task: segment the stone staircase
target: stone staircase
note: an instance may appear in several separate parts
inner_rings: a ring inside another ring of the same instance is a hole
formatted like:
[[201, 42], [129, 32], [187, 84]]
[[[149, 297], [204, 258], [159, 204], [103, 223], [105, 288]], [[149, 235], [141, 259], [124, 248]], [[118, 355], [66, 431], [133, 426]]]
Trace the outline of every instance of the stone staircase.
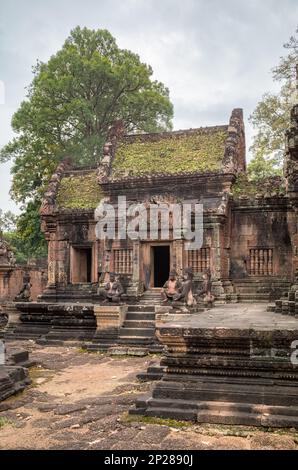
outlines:
[[155, 305], [151, 302], [145, 303], [142, 298], [142, 304], [129, 305], [124, 323], [120, 329], [118, 338], [106, 340], [104, 339], [95, 340], [91, 343], [87, 344], [87, 351], [106, 351], [118, 354], [126, 354], [138, 355], [143, 353], [159, 353], [164, 349], [158, 342], [155, 335]]
[[124, 323], [120, 330], [119, 339], [121, 342], [125, 342], [135, 344], [147, 344], [155, 341], [155, 310], [154, 305], [143, 304], [145, 305], [132, 305], [128, 306], [126, 318]]
[[159, 305], [161, 302], [161, 288], [153, 288], [146, 291], [145, 291], [140, 300], [143, 305]]

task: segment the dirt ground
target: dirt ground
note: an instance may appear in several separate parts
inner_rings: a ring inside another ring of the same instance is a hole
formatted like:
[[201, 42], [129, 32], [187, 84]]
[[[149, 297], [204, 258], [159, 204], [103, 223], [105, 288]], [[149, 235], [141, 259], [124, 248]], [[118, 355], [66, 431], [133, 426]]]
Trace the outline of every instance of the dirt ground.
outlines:
[[19, 395], [0, 403], [0, 449], [92, 449], [119, 450], [148, 449], [152, 450], [191, 449], [298, 449], [298, 433], [293, 430], [260, 430], [256, 428], [207, 425], [197, 425], [150, 419], [130, 418], [127, 413], [139, 395], [146, 393], [153, 384], [137, 382], [136, 373], [146, 369], [150, 361], [158, 361], [158, 357], [112, 357], [105, 355], [85, 353], [76, 348], [39, 346], [32, 342], [26, 342], [21, 345], [31, 349], [31, 358], [39, 364], [31, 370], [32, 386]]

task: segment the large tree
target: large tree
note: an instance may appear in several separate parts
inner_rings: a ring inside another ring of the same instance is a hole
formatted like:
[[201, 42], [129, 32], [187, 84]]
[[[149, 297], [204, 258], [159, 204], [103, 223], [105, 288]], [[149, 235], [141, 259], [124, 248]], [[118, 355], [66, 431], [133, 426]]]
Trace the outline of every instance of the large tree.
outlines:
[[260, 168], [262, 174], [271, 175], [281, 172], [282, 157], [284, 152], [285, 132], [290, 123], [290, 110], [297, 98], [296, 93], [296, 65], [298, 62], [298, 27], [295, 35], [290, 37], [290, 39], [284, 46], [287, 52], [285, 56], [280, 58], [279, 65], [272, 70], [273, 79], [280, 84], [280, 90], [276, 93], [265, 93], [250, 118], [251, 121], [256, 131], [251, 149], [253, 157], [249, 167], [252, 176], [258, 179]]
[[32, 216], [32, 206], [37, 208], [44, 189], [57, 163], [65, 156], [71, 156], [76, 164], [93, 164], [101, 159], [102, 145], [110, 126], [117, 120], [121, 119], [127, 132], [165, 130], [170, 129], [173, 110], [168, 90], [162, 83], [152, 79], [153, 72], [151, 67], [141, 62], [139, 56], [128, 50], [119, 48], [113, 36], [107, 30], [93, 30], [77, 27], [70, 34], [62, 48], [45, 63], [39, 61], [33, 69], [33, 79], [28, 89], [27, 96], [13, 117], [12, 126], [17, 136], [1, 150], [0, 161], [13, 160], [12, 172], [13, 178], [11, 194], [16, 201], [28, 204], [31, 200], [31, 205], [28, 209]]

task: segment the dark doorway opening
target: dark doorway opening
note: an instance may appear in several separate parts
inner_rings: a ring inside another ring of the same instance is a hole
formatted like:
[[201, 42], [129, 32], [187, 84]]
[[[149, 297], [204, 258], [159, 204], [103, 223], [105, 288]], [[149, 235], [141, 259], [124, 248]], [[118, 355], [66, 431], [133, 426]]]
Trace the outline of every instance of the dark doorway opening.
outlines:
[[76, 247], [73, 251], [72, 270], [72, 283], [90, 283], [92, 280], [92, 248], [80, 248]]
[[152, 247], [153, 253], [153, 257], [154, 279], [154, 287], [162, 287], [167, 280], [168, 280], [170, 267], [170, 249], [169, 245], [165, 246], [156, 246]]

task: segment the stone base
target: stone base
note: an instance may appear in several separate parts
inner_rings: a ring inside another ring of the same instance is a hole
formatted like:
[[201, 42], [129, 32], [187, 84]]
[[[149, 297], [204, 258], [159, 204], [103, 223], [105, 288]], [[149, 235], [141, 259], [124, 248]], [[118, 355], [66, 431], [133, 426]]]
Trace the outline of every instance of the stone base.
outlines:
[[30, 361], [28, 351], [24, 350], [24, 349], [6, 346], [5, 359], [5, 364], [0, 365], [0, 401], [4, 400], [10, 396], [24, 390], [31, 382], [28, 372], [27, 368], [33, 366], [34, 362]]
[[119, 331], [125, 320], [127, 309], [127, 305], [115, 305], [106, 304], [102, 305], [98, 305], [94, 306], [94, 314], [96, 318], [96, 325], [97, 325], [95, 334], [93, 338], [94, 340], [101, 339], [116, 339], [119, 335]]
[[212, 310], [212, 318], [208, 312], [200, 315], [160, 315], [156, 333], [160, 342], [165, 348], [166, 352], [163, 356], [157, 374], [162, 375], [161, 380], [156, 383], [151, 394], [138, 400], [134, 409], [130, 413], [158, 417], [192, 421], [201, 423], [234, 424], [275, 427], [298, 427], [298, 365], [293, 362], [293, 354], [292, 343], [298, 339], [298, 321], [280, 316], [280, 326], [271, 320], [277, 315], [265, 311], [266, 307], [254, 309], [263, 314], [253, 322], [256, 311], [247, 312], [248, 307], [243, 307], [243, 314], [241, 319], [241, 308], [238, 313], [239, 317], [234, 316], [236, 305]]
[[31, 381], [29, 377], [27, 369], [19, 366], [8, 366], [0, 366], [0, 401], [4, 400], [13, 395], [19, 392], [24, 390], [26, 386], [30, 385]]
[[8, 306], [9, 321], [5, 329], [0, 332], [1, 336], [7, 339], [41, 339], [49, 341], [63, 340], [91, 340], [96, 329], [96, 323], [93, 311], [93, 304], [48, 303], [36, 302], [30, 302], [26, 303], [16, 302]]

